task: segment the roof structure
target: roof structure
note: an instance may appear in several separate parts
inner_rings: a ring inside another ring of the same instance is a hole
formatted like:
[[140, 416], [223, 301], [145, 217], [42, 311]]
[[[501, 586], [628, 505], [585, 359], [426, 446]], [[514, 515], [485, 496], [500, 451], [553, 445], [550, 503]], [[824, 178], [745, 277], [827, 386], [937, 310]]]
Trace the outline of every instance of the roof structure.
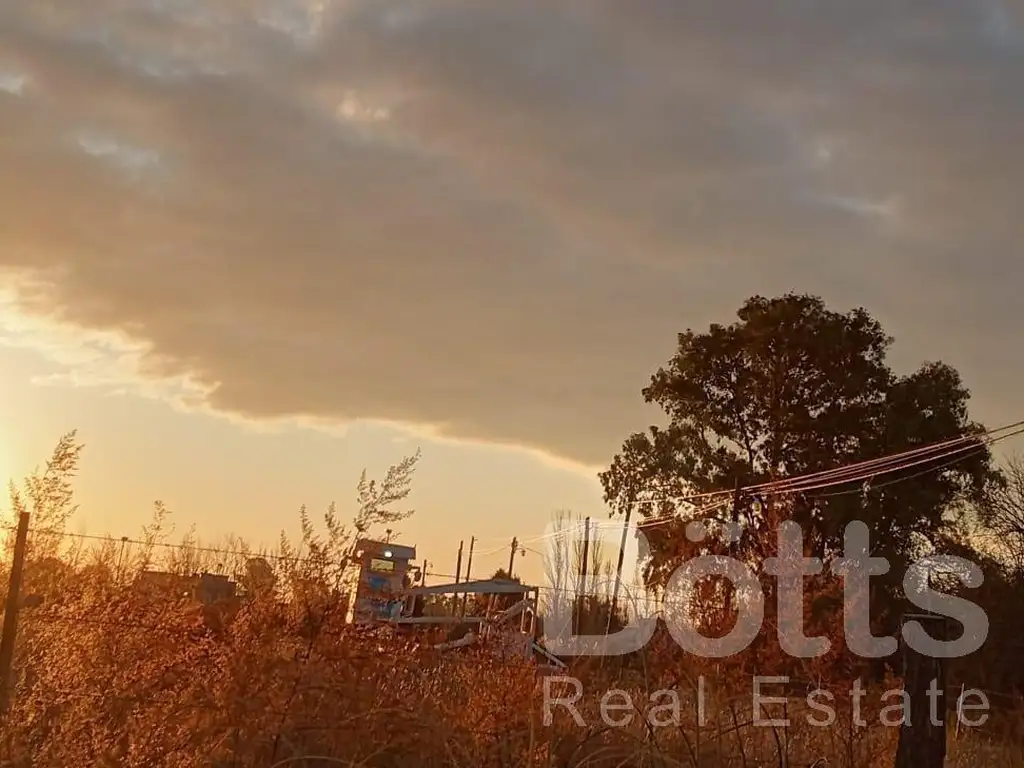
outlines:
[[416, 558], [416, 548], [412, 546], [403, 545], [391, 542], [387, 542], [364, 538], [359, 539], [355, 547], [355, 552], [372, 553], [379, 554], [387, 558], [391, 558], [405, 560], [412, 560]]
[[412, 588], [405, 593], [411, 595], [462, 594], [526, 594], [537, 589], [536, 587], [509, 580], [495, 579], [489, 579]]

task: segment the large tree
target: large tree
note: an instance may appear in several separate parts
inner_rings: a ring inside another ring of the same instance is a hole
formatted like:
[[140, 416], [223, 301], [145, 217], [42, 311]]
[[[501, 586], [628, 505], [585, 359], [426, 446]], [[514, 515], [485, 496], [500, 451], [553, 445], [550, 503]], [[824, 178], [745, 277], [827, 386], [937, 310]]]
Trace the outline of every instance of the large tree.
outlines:
[[[968, 417], [969, 394], [956, 370], [942, 363], [928, 363], [909, 375], [897, 375], [887, 366], [886, 355], [893, 341], [863, 308], [844, 313], [829, 310], [818, 296], [788, 294], [778, 298], [751, 297], [740, 307], [737, 322], [679, 334], [677, 352], [652, 378], [642, 395], [665, 412], [668, 423], [630, 436], [601, 479], [607, 501], [616, 514], [631, 509], [643, 518], [678, 519], [649, 529], [652, 551], [648, 577], [653, 585], [662, 584], [682, 559], [716, 544], [691, 545], [682, 534], [682, 522], [705, 515], [699, 502], [681, 502], [679, 498], [834, 469], [854, 462], [881, 457], [983, 430]], [[979, 495], [992, 473], [988, 449], [981, 440], [974, 449], [879, 476], [797, 494], [767, 494], [757, 502], [743, 495], [740, 506], [749, 531], [732, 550], [755, 560], [766, 555], [765, 542], [775, 541], [771, 529], [782, 518], [801, 523], [809, 551], [827, 560], [840, 552], [845, 524], [856, 519], [870, 524], [875, 553], [890, 558], [890, 582], [880, 584], [889, 597], [898, 597], [898, 585], [909, 559], [957, 534], [963, 503]]]

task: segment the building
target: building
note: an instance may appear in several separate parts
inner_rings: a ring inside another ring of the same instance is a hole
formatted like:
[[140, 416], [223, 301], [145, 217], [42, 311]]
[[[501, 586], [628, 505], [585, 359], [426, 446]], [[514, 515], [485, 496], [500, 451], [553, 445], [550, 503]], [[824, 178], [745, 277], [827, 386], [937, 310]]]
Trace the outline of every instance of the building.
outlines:
[[403, 605], [401, 595], [404, 589], [411, 585], [414, 576], [411, 561], [416, 558], [416, 549], [413, 547], [361, 538], [356, 544], [353, 560], [356, 567], [349, 583], [350, 600], [346, 620], [351, 623], [365, 623], [397, 616]]
[[227, 576], [216, 574], [206, 573], [187, 575], [158, 571], [142, 571], [135, 580], [136, 589], [155, 596], [177, 598], [189, 598], [207, 605], [235, 599], [237, 584]]

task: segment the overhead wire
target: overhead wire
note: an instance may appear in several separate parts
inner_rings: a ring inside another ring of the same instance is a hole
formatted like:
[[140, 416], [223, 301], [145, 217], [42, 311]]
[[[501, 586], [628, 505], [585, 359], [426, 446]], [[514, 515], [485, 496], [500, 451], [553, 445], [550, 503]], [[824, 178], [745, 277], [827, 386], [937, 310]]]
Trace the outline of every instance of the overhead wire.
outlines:
[[[770, 488], [770, 493], [779, 494], [799, 492], [864, 480], [880, 475], [903, 470], [952, 456], [971, 453], [998, 442], [1024, 433], [1024, 421], [998, 429], [965, 437], [960, 440], [945, 442], [929, 448], [945, 447], [949, 449], [933, 455], [922, 456], [933, 451], [921, 451], [912, 456], [907, 456], [899, 461], [862, 468], [856, 474], [838, 473], [826, 482], [808, 484], [803, 477], [789, 484]], [[1012, 432], [995, 437], [996, 433], [1003, 432], [1012, 428]], [[913, 461], [905, 461], [906, 458], [917, 458]], [[750, 490], [757, 490], [756, 485]]]
[[[943, 464], [928, 467], [908, 477], [897, 478], [871, 486], [876, 489], [912, 479], [948, 467], [980, 449], [1024, 433], [1024, 419], [995, 429], [945, 440], [874, 459], [864, 460], [833, 468], [740, 487], [740, 494], [765, 497], [798, 494], [871, 480], [877, 477], [947, 459]], [[131, 538], [67, 532], [62, 530], [30, 529], [30, 534], [43, 536], [50, 535], [108, 543], [147, 546], [240, 558], [259, 557], [279, 562], [286, 561], [300, 563], [308, 561], [308, 556], [275, 554], [241, 549], [237, 550], [180, 543], [158, 542]], [[629, 506], [664, 503], [689, 504], [697, 508], [697, 514], [708, 515], [731, 505], [736, 492], [734, 488], [695, 494], [662, 496], [633, 500]], [[581, 520], [573, 524], [517, 541], [520, 546], [573, 534], [585, 524]], [[641, 522], [645, 528], [679, 521], [678, 512], [669, 512], [647, 518]], [[590, 521], [590, 529], [621, 529], [621, 522]], [[507, 543], [495, 547], [474, 552], [476, 557], [486, 557], [508, 549]], [[827, 498], [863, 492], [859, 490], [847, 490], [826, 494], [815, 494], [813, 498]], [[16, 526], [2, 525], [0, 529], [15, 531]], [[702, 501], [706, 504], [693, 504]]]
[[[994, 429], [972, 434], [966, 434], [876, 458], [857, 461], [837, 467], [740, 487], [740, 492], [745, 495], [771, 496], [812, 491], [860, 481], [969, 452], [1024, 433], [1024, 419]], [[648, 504], [670, 503], [698, 505], [693, 502], [708, 502], [697, 510], [699, 514], [708, 514], [729, 506], [736, 492], [733, 488], [692, 494], [656, 496], [632, 500], [623, 506], [634, 508]], [[518, 544], [531, 544], [574, 534], [584, 525], [583, 521], [576, 521], [539, 535], [519, 540]], [[672, 512], [649, 517], [642, 522], [645, 527], [667, 523], [678, 519], [677, 513]], [[590, 529], [621, 529], [622, 523], [612, 522], [590, 521]], [[507, 549], [507, 543], [490, 549], [476, 552], [477, 556], [484, 557]], [[488, 542], [510, 540], [510, 535], [503, 537], [496, 536], [476, 540]], [[944, 467], [935, 467], [925, 471], [934, 471]]]
[[[995, 442], [1024, 432], [1024, 420], [995, 429], [946, 440], [874, 459], [864, 460], [834, 468], [741, 487], [741, 492], [748, 493], [754, 492], [775, 493], [803, 486], [808, 481], [826, 478], [840, 482], [847, 482], [899, 468], [903, 460], [951, 448], [957, 451], [978, 447], [979, 443], [1001, 432], [1016, 431], [991, 440]], [[632, 503], [639, 504], [666, 501], [684, 502], [733, 495], [736, 489], [724, 489], [710, 492], [638, 500]], [[931, 458], [939, 458], [949, 454], [942, 454]]]
[[[175, 550], [186, 550], [191, 553], [204, 554], [216, 554], [241, 558], [263, 558], [269, 560], [301, 563], [310, 560], [308, 556], [273, 554], [260, 551], [239, 549], [235, 550], [197, 545], [185, 542], [177, 543], [150, 541], [125, 537], [117, 538], [107, 535], [76, 533], [53, 529], [28, 528], [28, 533], [35, 536], [51, 536], [106, 543], [115, 545], [126, 544]], [[0, 530], [16, 531], [18, 526], [0, 525]]]
[[[955, 456], [954, 460], [924, 470], [909, 477], [900, 478], [873, 487], [880, 488], [950, 466], [973, 452], [1001, 441], [1024, 433], [1024, 419], [995, 429], [945, 440], [874, 459], [864, 460], [834, 468], [752, 485], [739, 487], [740, 493], [746, 495], [773, 496], [801, 493], [862, 481]], [[703, 515], [731, 505], [736, 489], [729, 489], [696, 494], [667, 496], [633, 500], [630, 506], [664, 503], [688, 504], [694, 501], [731, 497], [698, 510]], [[582, 522], [524, 540], [524, 543], [530, 543], [573, 533]], [[676, 511], [646, 518], [643, 522], [644, 528], [679, 520]], [[591, 527], [621, 529], [621, 523], [592, 523]], [[848, 491], [838, 495], [860, 492]]]
[[[911, 480], [931, 472], [939, 471], [967, 458], [971, 453], [1024, 433], [1024, 420], [999, 428], [951, 439], [886, 456], [829, 469], [739, 488], [740, 492], [749, 495], [752, 491], [764, 496], [799, 494], [863, 481], [924, 465], [930, 465], [908, 476], [896, 477], [870, 487], [876, 489]], [[268, 559], [302, 561], [308, 558], [209, 547], [134, 539], [84, 534], [55, 530], [29, 529], [35, 535], [51, 535], [116, 544], [124, 543], [244, 557], [260, 556]], [[701, 494], [642, 500], [638, 503], [664, 501], [687, 503], [695, 500], [736, 495], [734, 489]], [[670, 513], [649, 518], [642, 523], [645, 527], [679, 521], [677, 514]], [[571, 532], [571, 528], [554, 531], [518, 542], [528, 544]], [[730, 506], [731, 498], [705, 505], [701, 510], [705, 514]], [[815, 495], [811, 498], [824, 498], [863, 493], [861, 488]], [[507, 544], [492, 549], [477, 551], [478, 556], [486, 556], [506, 549]], [[618, 524], [597, 522], [590, 526], [620, 528]], [[453, 578], [449, 574], [428, 573], [424, 575]], [[546, 587], [546, 591], [564, 591], [554, 587]], [[14, 526], [0, 526], [12, 531]]]
[[[858, 482], [869, 481], [878, 476], [906, 470], [913, 467], [931, 463], [952, 456], [953, 458], [935, 466], [929, 466], [909, 476], [894, 478], [882, 483], [873, 483], [868, 487], [875, 490], [898, 483], [915, 479], [929, 473], [939, 471], [967, 458], [971, 453], [998, 442], [1024, 433], [1024, 427], [1019, 427], [1013, 431], [997, 437], [972, 437], [963, 445], [933, 456], [883, 467], [876, 465], [855, 475], [836, 477], [826, 482], [801, 485], [792, 485], [755, 494], [764, 497], [781, 495], [804, 494], [808, 492]], [[679, 519], [677, 513], [668, 513], [643, 520], [642, 524], [645, 528], [670, 522]], [[809, 498], [826, 498], [863, 493], [865, 489], [861, 488], [826, 494], [814, 494]], [[730, 499], [707, 510], [699, 510], [703, 513], [732, 505]], [[741, 488], [741, 493], [749, 495], [748, 488]], [[1001, 432], [1004, 428], [987, 434]], [[764, 486], [750, 486], [749, 488], [756, 488]], [[956, 441], [947, 441], [951, 445]]]

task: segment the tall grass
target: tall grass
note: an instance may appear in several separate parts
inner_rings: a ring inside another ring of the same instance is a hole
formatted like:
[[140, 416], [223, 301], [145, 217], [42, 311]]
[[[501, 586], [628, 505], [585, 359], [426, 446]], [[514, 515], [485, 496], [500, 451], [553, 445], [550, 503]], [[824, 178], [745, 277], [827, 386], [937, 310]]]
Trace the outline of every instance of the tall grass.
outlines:
[[[63, 533], [73, 510], [70, 488], [79, 452], [72, 435], [61, 443], [49, 465], [14, 495], [14, 509], [29, 511], [33, 519], [23, 592], [37, 599], [20, 611], [13, 701], [0, 726], [0, 765], [21, 768], [41, 766], [195, 767], [342, 766], [447, 768], [537, 766], [707, 767], [740, 766], [876, 766], [891, 762], [897, 730], [879, 725], [877, 705], [864, 704], [865, 727], [854, 727], [849, 702], [838, 696], [836, 724], [827, 728], [809, 726], [807, 706], [797, 695], [770, 715], [790, 719], [789, 728], [756, 725], [749, 687], [683, 657], [652, 650], [629, 660], [576, 662], [566, 673], [582, 681], [581, 726], [564, 707], [545, 712], [545, 678], [531, 662], [499, 660], [485, 648], [442, 654], [414, 637], [345, 625], [340, 586], [354, 539], [400, 517], [415, 459], [407, 459], [378, 484], [362, 478], [352, 524], [342, 525], [333, 507], [318, 527], [303, 510], [300, 539], [261, 554], [273, 577], [259, 585], [248, 582], [251, 552], [238, 540], [207, 548], [191, 534], [174, 543], [168, 539], [168, 511], [159, 504], [137, 540], [89, 540]], [[1024, 717], [1011, 705], [995, 715], [987, 728], [950, 732], [950, 766], [1024, 766]], [[183, 574], [217, 570], [237, 576], [249, 595], [211, 607], [173, 590], [139, 589], [138, 574], [155, 568]], [[636, 706], [629, 723], [612, 727], [601, 714], [601, 695], [614, 688], [625, 692]], [[665, 687], [680, 693], [678, 711], [650, 697]], [[698, 678], [706, 674], [704, 718], [697, 706]]]

